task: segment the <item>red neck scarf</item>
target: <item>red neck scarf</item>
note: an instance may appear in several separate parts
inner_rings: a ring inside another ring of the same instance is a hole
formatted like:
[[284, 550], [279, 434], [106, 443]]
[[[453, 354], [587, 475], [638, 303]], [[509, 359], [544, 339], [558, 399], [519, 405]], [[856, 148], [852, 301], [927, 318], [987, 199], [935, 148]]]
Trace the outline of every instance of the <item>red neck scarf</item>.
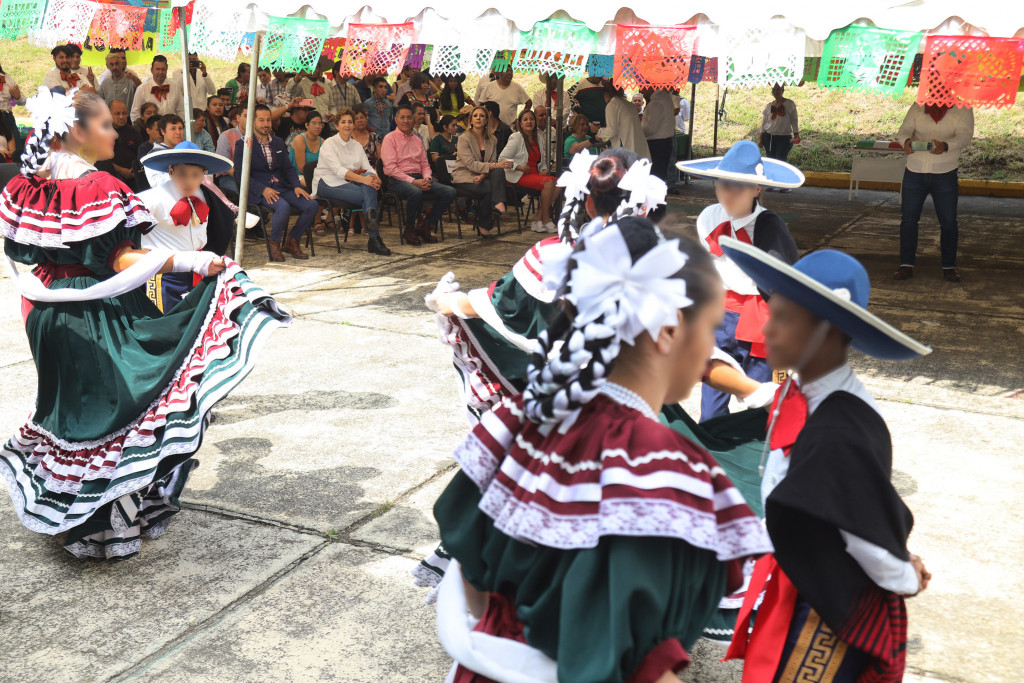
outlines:
[[80, 80], [80, 78], [78, 74], [74, 72], [70, 72], [66, 75], [62, 75], [62, 80], [68, 83], [71, 88], [75, 88]]
[[780, 116], [786, 116], [784, 104], [777, 105], [773, 103], [770, 105], [771, 117], [773, 120]]
[[949, 108], [945, 106], [935, 105], [925, 105], [925, 112], [937, 123], [943, 119]]
[[190, 225], [192, 217], [194, 212], [199, 224], [206, 222], [209, 215], [209, 207], [203, 200], [193, 197], [179, 199], [172, 208], [169, 213], [175, 225], [184, 227]]
[[154, 85], [151, 89], [151, 93], [154, 95], [158, 102], [166, 100], [168, 96], [169, 92], [169, 84], [165, 84], [161, 85]]
[[789, 382], [786, 394], [782, 396], [783, 386], [778, 389], [772, 403], [769, 415], [774, 414], [776, 407], [780, 406], [778, 416], [775, 420], [772, 429], [769, 447], [773, 450], [782, 449], [787, 458], [792, 447], [803, 428], [808, 417], [808, 407], [806, 398], [795, 382]]
[[[722, 257], [724, 253], [719, 245], [719, 239], [724, 236], [727, 237], [732, 237], [732, 225], [731, 221], [725, 221], [717, 226], [705, 239], [709, 246], [710, 253], [715, 256]], [[747, 244], [751, 244], [750, 236], [746, 230], [742, 229], [736, 231], [736, 240]]]

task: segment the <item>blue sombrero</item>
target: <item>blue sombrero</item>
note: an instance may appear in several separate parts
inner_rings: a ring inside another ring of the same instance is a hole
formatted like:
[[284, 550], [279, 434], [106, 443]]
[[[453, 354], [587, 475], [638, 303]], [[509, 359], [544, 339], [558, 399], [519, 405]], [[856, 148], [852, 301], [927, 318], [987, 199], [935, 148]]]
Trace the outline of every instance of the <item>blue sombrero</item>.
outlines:
[[144, 157], [141, 162], [145, 167], [155, 171], [167, 173], [170, 167], [179, 164], [190, 164], [205, 168], [207, 172], [214, 175], [230, 171], [233, 167], [233, 163], [220, 155], [202, 150], [194, 143], [190, 141], [185, 141], [180, 143], [173, 148], [154, 151]]
[[867, 308], [871, 284], [866, 270], [855, 258], [836, 250], [820, 250], [807, 255], [791, 266], [758, 248], [724, 236], [718, 242], [724, 252], [765, 292], [780, 294], [805, 308], [818, 317], [827, 321], [851, 337], [853, 347], [868, 355], [885, 360], [908, 360], [931, 353], [931, 348], [916, 341], [869, 312]]
[[798, 188], [806, 181], [803, 173], [795, 167], [787, 163], [773, 159], [763, 158], [757, 145], [750, 140], [742, 140], [733, 145], [724, 156], [678, 162], [676, 166], [680, 171], [696, 176], [776, 188]]

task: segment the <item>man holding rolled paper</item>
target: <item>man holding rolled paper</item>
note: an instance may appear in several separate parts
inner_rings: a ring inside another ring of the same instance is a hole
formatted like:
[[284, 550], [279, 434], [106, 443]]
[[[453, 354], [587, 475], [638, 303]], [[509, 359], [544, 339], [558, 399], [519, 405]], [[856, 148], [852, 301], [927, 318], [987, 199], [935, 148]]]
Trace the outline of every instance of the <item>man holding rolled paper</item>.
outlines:
[[914, 103], [908, 112], [896, 136], [908, 158], [902, 186], [902, 213], [900, 229], [900, 265], [894, 275], [895, 280], [906, 280], [913, 277], [918, 240], [918, 227], [926, 197], [931, 195], [940, 225], [941, 235], [940, 245], [942, 276], [947, 282], [962, 282], [956, 268], [958, 234], [957, 215], [958, 193], [958, 167], [960, 154], [973, 138], [974, 122], [973, 111], [969, 108], [950, 107], [934, 105], [921, 105]]

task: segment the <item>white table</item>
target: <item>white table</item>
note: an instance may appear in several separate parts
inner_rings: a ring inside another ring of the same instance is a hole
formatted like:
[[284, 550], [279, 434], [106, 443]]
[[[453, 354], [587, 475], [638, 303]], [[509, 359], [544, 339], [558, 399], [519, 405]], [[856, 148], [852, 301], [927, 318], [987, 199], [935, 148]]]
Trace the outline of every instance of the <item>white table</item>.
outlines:
[[906, 165], [906, 156], [902, 150], [862, 148], [856, 148], [859, 155], [854, 157], [851, 171], [848, 201], [856, 195], [859, 197], [859, 183], [863, 181], [886, 182], [897, 182], [900, 186], [900, 198], [902, 194], [902, 182]]

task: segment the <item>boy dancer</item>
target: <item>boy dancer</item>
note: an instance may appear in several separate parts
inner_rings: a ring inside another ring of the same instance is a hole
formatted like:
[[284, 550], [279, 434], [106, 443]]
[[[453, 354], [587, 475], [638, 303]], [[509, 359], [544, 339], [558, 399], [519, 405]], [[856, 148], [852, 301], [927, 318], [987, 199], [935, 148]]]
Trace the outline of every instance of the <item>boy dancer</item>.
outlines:
[[[789, 379], [779, 390], [772, 407], [762, 485], [767, 527], [775, 552], [758, 561], [737, 624], [727, 658], [745, 658], [743, 681], [785, 683], [812, 679], [826, 683], [884, 683], [902, 681], [908, 624], [904, 598], [925, 589], [930, 577], [921, 560], [906, 549], [914, 518], [891, 484], [892, 450], [889, 432], [873, 400], [846, 362], [850, 346], [874, 357], [891, 360], [913, 359], [931, 351], [866, 311], [870, 287], [867, 273], [857, 260], [838, 251], [824, 250], [812, 253], [791, 266], [752, 245], [724, 237], [718, 242], [725, 254], [769, 296], [770, 317], [765, 327], [767, 357], [772, 367], [796, 370], [800, 380]], [[749, 619], [763, 585], [764, 598], [748, 638]]]
[[[216, 154], [200, 150], [193, 142], [185, 141], [170, 149], [156, 150], [141, 160], [148, 170], [167, 175], [167, 179], [138, 195], [157, 221], [157, 226], [142, 238], [142, 248], [166, 248], [174, 250], [203, 251], [222, 255], [227, 251], [233, 231], [234, 215], [230, 208], [202, 183], [205, 175], [231, 171], [232, 162]], [[199, 282], [192, 272], [157, 274], [147, 284], [147, 294], [162, 312], [167, 313]]]
[[[716, 334], [715, 359], [733, 366], [757, 382], [771, 381], [771, 369], [765, 358], [762, 328], [767, 317], [767, 308], [754, 282], [724, 255], [719, 245], [719, 237], [734, 238], [770, 253], [788, 263], [796, 261], [798, 252], [787, 226], [778, 215], [766, 209], [758, 201], [763, 188], [792, 188], [801, 186], [805, 178], [798, 169], [782, 161], [762, 158], [756, 144], [750, 141], [739, 141], [722, 157], [680, 162], [676, 165], [682, 172], [714, 179], [717, 204], [708, 207], [698, 216], [697, 229], [700, 241], [711, 254], [726, 289], [726, 315]], [[701, 423], [729, 412], [729, 395], [705, 385], [701, 393]]]

